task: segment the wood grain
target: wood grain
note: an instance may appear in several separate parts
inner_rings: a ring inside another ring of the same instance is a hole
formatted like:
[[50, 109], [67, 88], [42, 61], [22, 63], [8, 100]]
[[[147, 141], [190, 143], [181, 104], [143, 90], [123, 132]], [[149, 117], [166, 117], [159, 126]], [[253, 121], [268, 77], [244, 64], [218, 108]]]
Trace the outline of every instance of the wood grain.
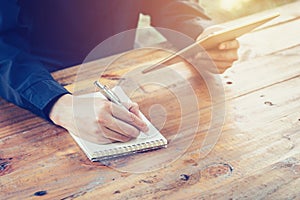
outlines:
[[[165, 86], [152, 84], [136, 85], [135, 79], [127, 75], [155, 62], [168, 55], [167, 52], [152, 49], [136, 50], [120, 57], [116, 56], [95, 61], [56, 72], [52, 74], [58, 81], [76, 94], [88, 93], [95, 90], [92, 84], [96, 78], [111, 86], [121, 84], [135, 85], [136, 89], [129, 94], [131, 98], [140, 104], [141, 109], [147, 117], [151, 118], [156, 126], [160, 126], [162, 133], [171, 141], [168, 150], [174, 151], [169, 158], [161, 150], [108, 162], [106, 167], [100, 163], [91, 163], [65, 130], [38, 118], [29, 112], [0, 99], [0, 199], [100, 199], [183, 199], [299, 199], [300, 177], [300, 92], [299, 88], [300, 82], [300, 44], [297, 27], [300, 15], [297, 2], [280, 8], [283, 14], [279, 22], [249, 34], [241, 39], [241, 48], [246, 55], [220, 78], [224, 85], [226, 113], [224, 125], [216, 125], [216, 129], [222, 127], [222, 133], [216, 145], [206, 157], [200, 158], [200, 149], [207, 138], [212, 114], [211, 110], [212, 104], [209, 92], [202, 78], [193, 67], [186, 63], [173, 66], [169, 71], [179, 73], [180, 76], [169, 76], [163, 71], [155, 72], [155, 80], [163, 79]], [[193, 89], [197, 100], [196, 111], [190, 107], [182, 114], [178, 97], [189, 97], [190, 93], [186, 90], [187, 82]], [[163, 166], [158, 170], [142, 173], [126, 172], [127, 167], [141, 166], [152, 161], [151, 157], [157, 158], [157, 166]], [[180, 119], [193, 122], [196, 118], [199, 123], [195, 136], [193, 130], [195, 124], [189, 124], [178, 134]], [[118, 58], [100, 77], [98, 71], [112, 60]], [[153, 104], [159, 104], [165, 109], [150, 113]], [[283, 32], [294, 37], [280, 37]], [[251, 49], [255, 50], [255, 54], [248, 53]], [[171, 159], [175, 154], [177, 159]], [[160, 124], [165, 119], [166, 123]]]

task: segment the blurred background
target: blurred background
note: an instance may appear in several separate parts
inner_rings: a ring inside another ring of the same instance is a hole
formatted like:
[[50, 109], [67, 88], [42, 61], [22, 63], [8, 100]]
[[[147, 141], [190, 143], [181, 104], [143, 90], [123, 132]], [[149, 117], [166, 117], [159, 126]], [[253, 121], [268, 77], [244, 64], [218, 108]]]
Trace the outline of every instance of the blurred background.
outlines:
[[200, 4], [202, 8], [204, 8], [206, 14], [214, 20], [214, 21], [219, 23], [224, 22], [248, 15], [265, 10], [274, 8], [278, 6], [296, 1], [297, 0], [188, 0]]
[[[275, 8], [279, 6], [299, 0], [181, 0], [184, 1], [189, 1], [200, 5], [204, 10], [206, 15], [210, 17], [216, 24], [222, 23], [242, 17], [259, 12], [270, 9]], [[157, 31], [150, 26], [150, 17], [145, 15], [140, 14], [139, 28], [143, 28], [147, 27], [147, 29], [139, 30], [137, 32], [136, 42], [136, 47], [147, 47], [152, 44], [160, 43], [166, 41], [164, 37]]]

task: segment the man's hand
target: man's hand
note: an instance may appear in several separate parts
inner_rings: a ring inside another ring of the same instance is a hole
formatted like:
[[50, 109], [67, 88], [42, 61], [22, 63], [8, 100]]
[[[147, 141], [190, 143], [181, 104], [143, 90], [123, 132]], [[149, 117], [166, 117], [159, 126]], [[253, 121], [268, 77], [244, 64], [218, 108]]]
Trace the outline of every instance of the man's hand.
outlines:
[[147, 132], [148, 130], [146, 123], [141, 120], [139, 116], [139, 109], [137, 104], [133, 103], [128, 103], [124, 104], [129, 110], [125, 109], [109, 101], [98, 98], [88, 98], [76, 97], [68, 94], [61, 97], [54, 105], [50, 113], [49, 117], [55, 124], [63, 127], [72, 133], [82, 138], [95, 143], [102, 144], [116, 142], [116, 141], [125, 142], [137, 137], [139, 135], [140, 131]]
[[[226, 41], [222, 43], [221, 43], [215, 48], [211, 49], [207, 49], [206, 52], [213, 61], [218, 68], [220, 74], [221, 73], [222, 73], [227, 69], [232, 66], [233, 62], [237, 60], [238, 58], [238, 54], [239, 42], [236, 40], [232, 40], [230, 41]], [[213, 32], [216, 31], [223, 29], [223, 27], [217, 26], [213, 26], [208, 28], [196, 39], [200, 39]], [[194, 57], [197, 59], [199, 59], [203, 58], [203, 54], [200, 53]], [[214, 71], [215, 73], [215, 70], [211, 70]]]
[[237, 60], [238, 58], [238, 53], [239, 43], [237, 40], [233, 40], [231, 41], [227, 41], [220, 44], [219, 45], [217, 48], [207, 50], [207, 52], [210, 57], [214, 62], [218, 68], [220, 72], [221, 73], [222, 73], [227, 69], [232, 66], [233, 62]]

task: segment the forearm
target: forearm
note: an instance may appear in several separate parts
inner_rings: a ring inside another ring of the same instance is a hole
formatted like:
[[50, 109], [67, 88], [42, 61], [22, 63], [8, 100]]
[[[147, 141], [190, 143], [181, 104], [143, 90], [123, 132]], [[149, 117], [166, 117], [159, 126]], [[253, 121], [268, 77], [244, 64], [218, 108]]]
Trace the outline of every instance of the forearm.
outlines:
[[[62, 86], [53, 79], [51, 75], [44, 67], [41, 63], [35, 60], [29, 55], [20, 51], [16, 50], [14, 54], [4, 55], [4, 51], [1, 52], [0, 69], [0, 81], [1, 83], [0, 96], [5, 99], [23, 108], [27, 109], [31, 111], [39, 116], [49, 120], [48, 116], [52, 105], [58, 98], [64, 94], [69, 93]], [[10, 47], [7, 45], [5, 46], [8, 48]], [[13, 50], [11, 47], [11, 53]]]
[[[173, 30], [184, 34], [194, 39], [195, 39], [202, 33], [204, 29], [214, 24], [210, 19], [210, 18], [205, 15], [203, 9], [197, 4], [185, 1], [172, 0], [164, 1], [156, 0], [151, 1], [145, 1], [145, 14], [149, 14], [151, 17], [151, 25], [155, 27], [161, 27]], [[167, 39], [174, 40], [166, 35]]]

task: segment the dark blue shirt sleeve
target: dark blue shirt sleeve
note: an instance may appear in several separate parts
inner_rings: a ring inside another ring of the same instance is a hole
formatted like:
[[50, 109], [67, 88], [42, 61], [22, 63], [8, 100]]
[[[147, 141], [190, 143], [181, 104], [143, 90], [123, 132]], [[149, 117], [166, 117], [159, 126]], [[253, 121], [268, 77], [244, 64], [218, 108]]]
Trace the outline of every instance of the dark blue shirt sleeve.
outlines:
[[[165, 1], [157, 0], [150, 0], [152, 1], [145, 0], [143, 3], [143, 13], [151, 16], [151, 25], [155, 27], [161, 27], [166, 28], [180, 32], [185, 34], [194, 39], [195, 39], [202, 33], [204, 29], [212, 25], [213, 25], [213, 21], [205, 14], [203, 9], [199, 5], [199, 4], [181, 0], [163, 0]], [[165, 35], [170, 42], [175, 42], [177, 39], [172, 38]]]
[[[6, 11], [0, 8], [0, 85], [1, 83], [0, 92], [0, 96], [9, 101], [21, 107], [29, 110], [43, 118], [49, 120], [49, 113], [56, 100], [61, 96], [69, 92], [53, 79], [51, 75], [45, 68], [42, 63], [26, 52], [26, 48], [22, 48], [26, 46], [18, 34], [14, 32], [14, 27], [16, 26], [17, 22], [16, 10], [11, 7], [14, 5], [9, 3], [13, 1], [2, 1], [1, 3], [1, 7], [6, 9]], [[7, 5], [2, 5], [3, 2], [7, 2]]]
[[[0, 0], [0, 82], [1, 86], [0, 91], [0, 96], [13, 103], [19, 106], [29, 110], [42, 117], [49, 120], [48, 116], [51, 108], [58, 98], [69, 92], [54, 80], [42, 62], [32, 54], [30, 53], [28, 41], [25, 30], [31, 30], [31, 21], [25, 17], [21, 18], [27, 22], [22, 24], [19, 15], [19, 6], [21, 3], [26, 11], [31, 14], [31, 3], [38, 8], [38, 1]], [[150, 14], [152, 18], [152, 25], [172, 29], [188, 35], [194, 39], [198, 36], [209, 21], [197, 6], [192, 6], [187, 2], [175, 0], [144, 0], [141, 12], [146, 14]], [[41, 44], [41, 47], [51, 45], [51, 38], [49, 39], [43, 30], [43, 26], [37, 26], [36, 35], [30, 35], [30, 39], [35, 41], [35, 44]], [[54, 18], [52, 21], [43, 15], [43, 10], [37, 9], [33, 9], [33, 17], [40, 19], [38, 22], [45, 20], [48, 22], [48, 27], [58, 27]], [[171, 42], [176, 43], [179, 39], [170, 37], [172, 36], [165, 35]], [[57, 40], [54, 44], [54, 49], [58, 49], [64, 52], [68, 52], [55, 47], [60, 47], [65, 45], [59, 45]], [[106, 1], [109, 10], [110, 5], [115, 5], [110, 1]], [[72, 42], [70, 46], [71, 52], [74, 47]], [[53, 1], [47, 1], [51, 7]], [[137, 6], [143, 1], [136, 1]], [[33, 39], [40, 36], [44, 36], [36, 40]], [[113, 30], [115, 27], [111, 27], [107, 30]], [[63, 31], [55, 36], [62, 35]], [[123, 30], [120, 26], [117, 30]], [[132, 20], [138, 19], [134, 16]], [[39, 4], [46, 4], [44, 1]], [[53, 32], [48, 36], [52, 37]], [[57, 3], [61, 1], [54, 1]]]

